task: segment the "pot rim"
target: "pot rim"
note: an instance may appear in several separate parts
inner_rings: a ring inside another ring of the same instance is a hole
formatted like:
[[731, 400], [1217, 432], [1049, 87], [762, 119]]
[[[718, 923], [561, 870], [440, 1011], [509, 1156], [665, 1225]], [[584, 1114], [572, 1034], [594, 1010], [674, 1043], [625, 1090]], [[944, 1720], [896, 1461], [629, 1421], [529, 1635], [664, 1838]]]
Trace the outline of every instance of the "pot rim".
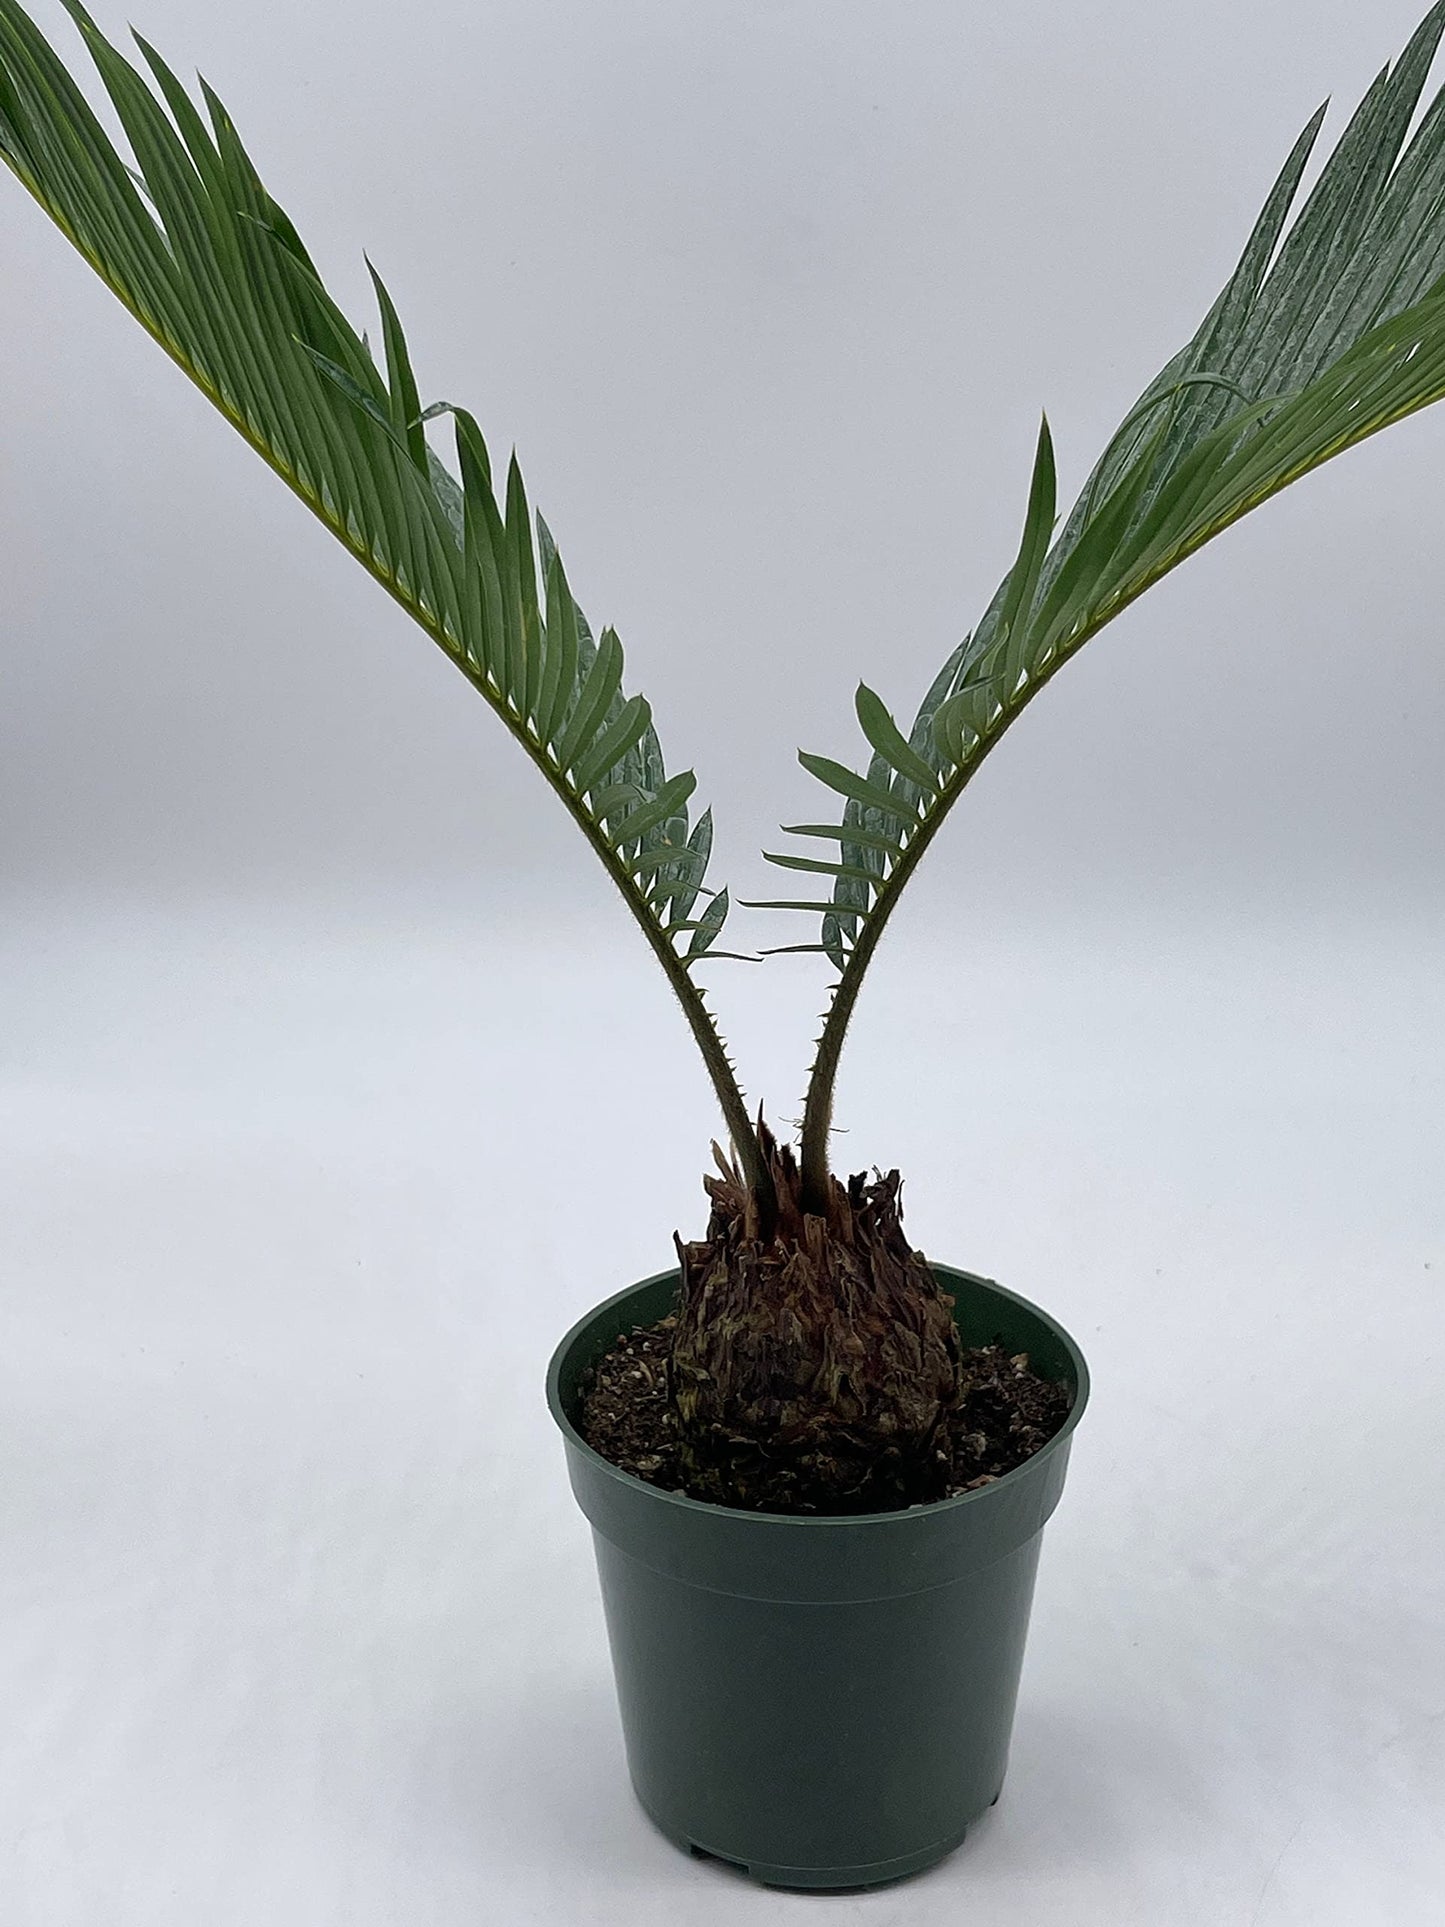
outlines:
[[1074, 1338], [1050, 1313], [1023, 1296], [982, 1275], [930, 1260], [930, 1267], [946, 1282], [951, 1278], [965, 1280], [1025, 1309], [1050, 1327], [1067, 1354], [1076, 1380], [1073, 1400], [1063, 1426], [1037, 1452], [988, 1485], [944, 1499], [893, 1510], [834, 1514], [793, 1514], [724, 1506], [660, 1487], [623, 1470], [591, 1447], [572, 1423], [561, 1401], [561, 1370], [569, 1352], [599, 1316], [635, 1293], [681, 1276], [676, 1266], [639, 1280], [591, 1308], [572, 1325], [553, 1351], [546, 1374], [546, 1399], [553, 1418], [570, 1447], [612, 1479], [658, 1502], [702, 1514], [804, 1529], [874, 1526], [887, 1522], [928, 1519], [991, 1497], [1042, 1467], [1050, 1457], [1067, 1448], [1090, 1395], [1090, 1375], [1083, 1353]]

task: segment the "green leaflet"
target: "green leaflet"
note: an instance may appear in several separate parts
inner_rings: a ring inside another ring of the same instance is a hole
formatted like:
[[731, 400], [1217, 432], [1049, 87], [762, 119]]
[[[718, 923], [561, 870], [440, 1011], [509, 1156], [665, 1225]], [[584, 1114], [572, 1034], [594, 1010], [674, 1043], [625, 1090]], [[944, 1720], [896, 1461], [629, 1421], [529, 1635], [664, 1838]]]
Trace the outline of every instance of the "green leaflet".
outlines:
[[546, 568], [546, 635], [548, 640], [536, 719], [537, 732], [542, 742], [550, 748], [555, 742], [576, 687], [579, 639], [578, 614], [569, 591], [560, 558], [553, 547]]
[[675, 864], [657, 867], [652, 873], [657, 877], [652, 892], [652, 900], [660, 913], [669, 908], [678, 920], [686, 920], [691, 914], [702, 885], [711, 851], [713, 834], [711, 811], [706, 809], [685, 842], [684, 854]]
[[634, 748], [650, 725], [651, 713], [645, 697], [635, 696], [625, 700], [613, 720], [602, 729], [576, 766], [575, 777], [579, 789], [585, 792], [590, 790]]
[[724, 888], [710, 902], [703, 914], [693, 927], [687, 953], [689, 961], [701, 958], [709, 951], [720, 933], [727, 916], [729, 906], [728, 891]]
[[579, 681], [571, 717], [556, 749], [558, 765], [563, 770], [572, 770], [594, 743], [614, 697], [621, 688], [622, 650], [614, 631], [604, 628], [595, 653]]
[[902, 844], [886, 836], [862, 830], [851, 825], [781, 825], [785, 834], [825, 838], [853, 843], [864, 849], [881, 852], [894, 857], [902, 855]]
[[860, 683], [854, 702], [861, 727], [875, 751], [884, 761], [891, 773], [911, 781], [924, 793], [931, 796], [936, 794], [939, 786], [937, 775], [928, 763], [910, 746], [880, 698], [865, 684]]
[[383, 338], [387, 364], [392, 426], [423, 475], [427, 474], [427, 444], [420, 418], [421, 409], [405, 337], [392, 300], [380, 275], [368, 258], [366, 263], [378, 301], [383, 323]]
[[747, 908], [774, 909], [812, 912], [831, 913], [833, 907], [828, 901], [787, 899], [783, 900], [746, 900], [742, 900]]
[[875, 880], [874, 872], [851, 865], [770, 852], [763, 852], [765, 860], [781, 867], [803, 872], [855, 878], [871, 886]]
[[891, 793], [880, 785], [866, 780], [844, 766], [830, 759], [799, 751], [798, 759], [804, 768], [835, 791], [859, 803], [876, 807], [886, 814], [901, 815], [916, 821], [917, 812], [895, 801]]
[[617, 830], [619, 845], [642, 838], [648, 830], [670, 819], [689, 798], [695, 786], [696, 779], [692, 772], [683, 772], [670, 779], [655, 796], [622, 818]]
[[1046, 416], [1041, 423], [1020, 549], [1008, 578], [998, 625], [1005, 661], [1003, 697], [1012, 693], [1027, 637], [1027, 621], [1034, 602], [1040, 572], [1054, 524], [1056, 479], [1052, 441]]

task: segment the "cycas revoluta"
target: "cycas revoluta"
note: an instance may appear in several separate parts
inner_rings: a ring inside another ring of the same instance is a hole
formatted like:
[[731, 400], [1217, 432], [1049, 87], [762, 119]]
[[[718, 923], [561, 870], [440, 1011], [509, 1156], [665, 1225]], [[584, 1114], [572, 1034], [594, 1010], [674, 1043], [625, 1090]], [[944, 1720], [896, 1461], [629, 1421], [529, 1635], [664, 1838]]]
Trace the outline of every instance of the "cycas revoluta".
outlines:
[[[1310, 118], [1275, 183], [1235, 270], [1194, 336], [1142, 391], [1057, 530], [1054, 457], [1047, 421], [1041, 428], [1018, 554], [980, 622], [946, 660], [906, 734], [867, 686], [857, 690], [857, 715], [872, 754], [861, 772], [819, 755], [800, 760], [843, 805], [834, 819], [788, 827], [801, 850], [766, 854], [826, 894], [758, 906], [814, 912], [817, 940], [775, 948], [825, 953], [838, 971], [809, 1081], [797, 1158], [750, 1115], [695, 973], [719, 948], [730, 898], [707, 882], [711, 814], [692, 815], [693, 773], [668, 774], [646, 700], [624, 692], [622, 648], [611, 628], [593, 640], [541, 515], [533, 518], [515, 459], [499, 484], [474, 417], [445, 402], [422, 408], [402, 324], [375, 270], [385, 367], [329, 297], [293, 225], [262, 183], [224, 107], [202, 80], [200, 106], [138, 34], [149, 81], [101, 35], [77, 0], [67, 0], [134, 155], [125, 161], [52, 49], [16, 0], [0, 0], [0, 155], [125, 305], [250, 443], [459, 667], [520, 742], [595, 850], [672, 985], [699, 1048], [728, 1127], [706, 1239], [680, 1246], [684, 1284], [669, 1382], [695, 1487], [734, 1505], [843, 1510], [925, 1501], [943, 1490], [940, 1432], [958, 1395], [958, 1344], [947, 1299], [901, 1233], [897, 1174], [838, 1182], [827, 1152], [839, 1053], [872, 953], [909, 876], [984, 757], [1052, 675], [1118, 612], [1207, 541], [1310, 469], [1445, 395], [1445, 105], [1439, 95], [1405, 143], [1445, 22], [1442, 0], [1356, 110], [1292, 225], [1288, 219], [1325, 110]], [[427, 422], [451, 416], [455, 470], [429, 446]]]

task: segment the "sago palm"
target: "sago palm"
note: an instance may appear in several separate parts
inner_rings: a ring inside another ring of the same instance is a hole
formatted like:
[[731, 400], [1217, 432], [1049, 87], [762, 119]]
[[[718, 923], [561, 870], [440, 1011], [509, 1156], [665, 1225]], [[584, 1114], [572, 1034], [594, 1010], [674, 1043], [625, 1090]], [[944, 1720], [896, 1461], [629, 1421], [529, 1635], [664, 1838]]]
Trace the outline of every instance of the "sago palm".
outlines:
[[[711, 815], [693, 812], [694, 774], [668, 772], [646, 699], [624, 689], [622, 645], [610, 627], [593, 637], [543, 518], [533, 514], [515, 460], [498, 476], [477, 420], [461, 406], [422, 403], [404, 331], [376, 271], [382, 361], [327, 293], [295, 228], [262, 182], [224, 106], [202, 80], [199, 104], [139, 34], [146, 76], [105, 39], [76, 0], [66, 0], [132, 150], [124, 159], [53, 50], [16, 0], [0, 0], [0, 150], [8, 166], [136, 318], [252, 446], [446, 653], [514, 736], [596, 853], [673, 988], [716, 1094], [728, 1135], [705, 1238], [681, 1245], [682, 1287], [667, 1380], [690, 1491], [727, 1503], [772, 1509], [861, 1510], [930, 1500], [945, 1490], [947, 1424], [959, 1398], [959, 1345], [947, 1298], [900, 1228], [897, 1173], [840, 1182], [829, 1168], [830, 1119], [839, 1055], [872, 955], [909, 878], [983, 759], [1052, 676], [1117, 613], [1220, 532], [1314, 467], [1445, 395], [1445, 108], [1438, 96], [1406, 142], [1445, 20], [1442, 0], [1361, 102], [1292, 223], [1289, 218], [1325, 112], [1314, 113], [1288, 155], [1235, 269], [1194, 335], [1142, 391], [1059, 525], [1050, 429], [1041, 426], [1018, 552], [981, 620], [948, 657], [906, 730], [867, 686], [855, 698], [868, 755], [861, 767], [804, 753], [832, 808], [789, 830], [797, 850], [767, 854], [813, 892], [764, 905], [819, 918], [812, 942], [838, 972], [810, 1075], [797, 1154], [750, 1114], [696, 974], [720, 949], [730, 897], [708, 883]], [[427, 425], [449, 416], [456, 466], [432, 449]]]

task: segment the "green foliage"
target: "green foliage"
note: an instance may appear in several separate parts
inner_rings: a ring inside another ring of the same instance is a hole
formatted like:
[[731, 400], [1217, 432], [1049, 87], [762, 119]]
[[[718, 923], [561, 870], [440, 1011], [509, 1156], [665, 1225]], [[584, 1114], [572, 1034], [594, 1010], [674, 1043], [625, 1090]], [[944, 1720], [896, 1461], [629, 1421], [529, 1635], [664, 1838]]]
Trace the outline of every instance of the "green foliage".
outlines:
[[[0, 154], [117, 295], [226, 416], [442, 648], [489, 701], [585, 829], [639, 918], [651, 923], [685, 968], [706, 954], [722, 927], [727, 897], [710, 892], [706, 916], [694, 919], [712, 841], [709, 814], [689, 820], [693, 774], [667, 775], [646, 699], [624, 694], [622, 648], [610, 628], [595, 643], [543, 521], [533, 520], [515, 458], [498, 501], [487, 447], [472, 415], [444, 403], [422, 410], [404, 329], [382, 277], [371, 268], [382, 324], [385, 372], [325, 290], [292, 224], [261, 182], [222, 103], [200, 82], [209, 125], [163, 59], [137, 34], [155, 89], [100, 33], [77, 0], [64, 0], [84, 37], [140, 168], [125, 163], [58, 58], [15, 0], [0, 0]], [[453, 416], [460, 482], [428, 447], [425, 422], [447, 411]]]
[[[56, 55], [16, 0], [0, 0], [0, 156], [137, 319], [481, 692], [557, 793], [605, 865], [674, 986], [708, 1067], [748, 1182], [765, 1205], [774, 1192], [732, 1069], [689, 970], [717, 949], [730, 899], [704, 882], [713, 838], [710, 814], [691, 818], [692, 773], [667, 774], [647, 701], [624, 690], [622, 648], [611, 628], [594, 640], [541, 515], [533, 516], [514, 457], [498, 490], [482, 432], [468, 410], [443, 402], [423, 408], [406, 338], [390, 294], [373, 267], [385, 368], [328, 295], [291, 222], [261, 182], [223, 105], [201, 80], [202, 111], [139, 34], [150, 82], [101, 36], [78, 0], [67, 0], [139, 166], [124, 160]], [[1445, 95], [1405, 141], [1445, 24], [1445, 0], [1437, 0], [1398, 62], [1377, 76], [1287, 233], [1286, 227], [1325, 109], [1306, 125], [1275, 183], [1234, 272], [1197, 331], [1129, 409], [1060, 529], [1050, 428], [1042, 423], [1017, 556], [980, 622], [943, 664], [906, 735], [875, 691], [861, 684], [855, 708], [871, 754], [862, 771], [805, 752], [802, 764], [842, 802], [837, 821], [791, 825], [813, 854], [765, 853], [823, 893], [767, 905], [821, 914], [819, 941], [779, 948], [824, 951], [841, 972], [815, 1060], [803, 1127], [802, 1197], [811, 1210], [827, 1195], [826, 1147], [837, 1058], [865, 968], [902, 887], [976, 767], [1049, 678], [1120, 610], [1225, 528], [1334, 455], [1445, 395]], [[427, 423], [451, 415], [457, 473], [429, 446]]]
[[[667, 774], [646, 700], [624, 693], [622, 647], [611, 628], [594, 641], [542, 518], [531, 513], [515, 456], [498, 499], [488, 449], [473, 415], [446, 402], [423, 409], [403, 327], [386, 286], [368, 261], [380, 313], [385, 371], [326, 291], [292, 223], [262, 183], [223, 104], [201, 79], [204, 117], [163, 59], [137, 34], [155, 88], [104, 38], [78, 0], [62, 0], [81, 33], [140, 167], [125, 162], [49, 43], [15, 0], [0, 0], [0, 156], [123, 303], [255, 449], [444, 651], [499, 715], [577, 822], [617, 886], [677, 994], [749, 1177], [764, 1195], [769, 1188], [740, 1088], [691, 969], [716, 949], [730, 900], [704, 883], [712, 836], [710, 813], [690, 819], [693, 773]], [[427, 442], [426, 423], [446, 412], [453, 417], [458, 474], [452, 474]]]
[[1437, 95], [1407, 148], [1401, 149], [1445, 24], [1444, 0], [1432, 8], [1397, 64], [1381, 73], [1348, 125], [1288, 235], [1280, 239], [1325, 112], [1314, 114], [1286, 161], [1232, 276], [1191, 341], [1160, 372], [1127, 415], [1053, 543], [1054, 463], [1047, 423], [1040, 434], [1019, 554], [977, 628], [952, 654], [924, 698], [906, 738], [872, 690], [859, 689], [858, 715], [873, 754], [861, 775], [805, 753], [803, 765], [847, 800], [838, 825], [798, 825], [792, 833], [838, 839], [836, 863], [769, 852], [769, 861], [833, 876], [821, 942], [844, 976], [861, 969], [917, 858], [985, 755], [1052, 673], [1122, 609], [1222, 530], [1321, 463], [1445, 394], [1445, 98]]

